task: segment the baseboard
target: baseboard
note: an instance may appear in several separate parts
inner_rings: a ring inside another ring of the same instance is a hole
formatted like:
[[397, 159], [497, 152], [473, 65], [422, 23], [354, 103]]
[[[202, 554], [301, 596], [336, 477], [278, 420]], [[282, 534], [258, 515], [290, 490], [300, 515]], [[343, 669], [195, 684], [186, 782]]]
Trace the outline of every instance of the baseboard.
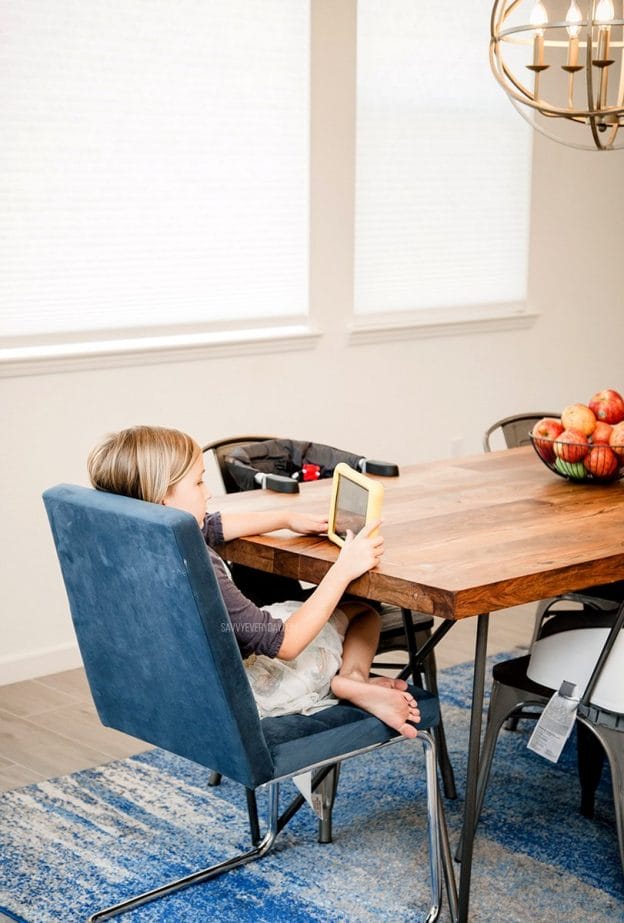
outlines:
[[0, 658], [0, 686], [37, 678], [51, 674], [81, 667], [83, 662], [76, 642], [39, 650], [24, 656], [15, 656]]

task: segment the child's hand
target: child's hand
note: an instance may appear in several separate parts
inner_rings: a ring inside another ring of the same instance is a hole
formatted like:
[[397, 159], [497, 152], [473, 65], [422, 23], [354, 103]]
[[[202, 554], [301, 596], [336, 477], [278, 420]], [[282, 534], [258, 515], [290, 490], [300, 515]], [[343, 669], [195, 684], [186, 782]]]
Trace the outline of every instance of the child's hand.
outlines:
[[287, 527], [292, 531], [302, 534], [319, 534], [327, 532], [328, 524], [328, 520], [327, 516], [302, 513], [288, 510], [287, 513]]
[[363, 528], [355, 537], [351, 530], [347, 530], [346, 540], [336, 563], [342, 569], [344, 568], [349, 582], [355, 579], [378, 564], [384, 552], [384, 537], [378, 533], [374, 536], [370, 535], [381, 525], [381, 519]]

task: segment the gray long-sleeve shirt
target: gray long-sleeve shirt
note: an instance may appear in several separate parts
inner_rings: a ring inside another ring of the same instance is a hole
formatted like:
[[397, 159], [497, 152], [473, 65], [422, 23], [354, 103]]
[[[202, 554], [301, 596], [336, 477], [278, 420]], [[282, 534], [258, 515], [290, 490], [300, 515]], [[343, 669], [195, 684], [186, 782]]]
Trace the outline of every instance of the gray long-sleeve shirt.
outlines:
[[246, 658], [252, 654], [264, 654], [272, 658], [276, 656], [284, 638], [284, 622], [280, 619], [273, 617], [269, 611], [259, 608], [240, 591], [233, 582], [223, 561], [213, 549], [215, 545], [222, 544], [224, 540], [221, 516], [219, 512], [212, 514], [206, 514], [202, 531], [208, 547], [208, 552], [242, 657]]

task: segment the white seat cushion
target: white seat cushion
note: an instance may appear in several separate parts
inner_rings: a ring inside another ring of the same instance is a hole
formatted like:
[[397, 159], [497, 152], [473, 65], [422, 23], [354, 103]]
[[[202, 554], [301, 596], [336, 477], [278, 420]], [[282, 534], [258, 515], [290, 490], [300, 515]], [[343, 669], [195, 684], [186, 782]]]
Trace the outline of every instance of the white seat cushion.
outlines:
[[[608, 628], [565, 630], [534, 642], [527, 673], [530, 680], [553, 689], [558, 689], [564, 680], [577, 684], [577, 695], [582, 696], [609, 632]], [[594, 705], [615, 712], [624, 712], [624, 636], [620, 633], [599, 678], [591, 700]]]

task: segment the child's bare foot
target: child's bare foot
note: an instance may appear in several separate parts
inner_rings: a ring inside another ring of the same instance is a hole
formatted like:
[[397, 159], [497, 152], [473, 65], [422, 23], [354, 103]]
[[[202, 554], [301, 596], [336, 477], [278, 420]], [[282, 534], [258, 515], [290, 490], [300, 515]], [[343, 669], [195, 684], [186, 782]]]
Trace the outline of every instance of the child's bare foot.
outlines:
[[344, 675], [337, 674], [332, 681], [332, 692], [340, 699], [349, 701], [372, 714], [404, 736], [412, 738], [417, 736], [417, 731], [412, 722], [418, 723], [420, 719], [420, 713], [416, 702], [410, 694], [404, 691], [374, 683], [353, 679]]
[[406, 690], [408, 686], [407, 682], [403, 679], [381, 676], [379, 677], [374, 677], [369, 679], [369, 683], [400, 690]]

